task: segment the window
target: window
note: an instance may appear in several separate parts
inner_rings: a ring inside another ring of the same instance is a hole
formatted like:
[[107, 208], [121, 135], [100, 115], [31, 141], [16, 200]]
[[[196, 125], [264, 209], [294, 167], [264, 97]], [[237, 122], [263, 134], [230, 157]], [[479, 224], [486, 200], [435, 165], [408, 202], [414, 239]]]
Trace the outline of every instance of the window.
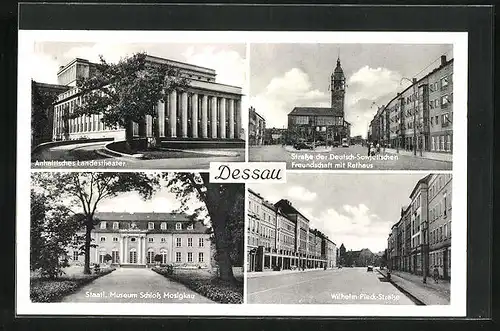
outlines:
[[106, 229], [106, 222], [101, 222], [100, 225], [100, 229]]
[[154, 229], [154, 223], [152, 222], [148, 222], [148, 229], [150, 230]]
[[432, 141], [432, 150], [436, 150], [435, 137], [431, 137]]
[[444, 229], [443, 234], [445, 240], [447, 236], [447, 226], [449, 225], [445, 224], [444, 225]]
[[436, 125], [439, 125], [439, 116], [435, 116], [435, 121]]
[[180, 223], [176, 223], [176, 230], [181, 230], [182, 228], [182, 224]]
[[162, 237], [161, 240], [162, 243], [166, 242], [166, 238], [164, 237]]
[[199, 247], [203, 247], [204, 245], [204, 239], [203, 238], [199, 238]]
[[444, 204], [444, 208], [443, 213], [445, 218], [447, 215], [447, 198], [446, 193], [444, 193], [443, 204]]
[[166, 230], [167, 228], [167, 223], [166, 222], [162, 222], [160, 225], [161, 230]]
[[118, 250], [113, 250], [112, 253], [112, 263], [114, 264], [119, 263], [119, 254]]
[[439, 150], [443, 151], [444, 149], [444, 136], [440, 136], [440, 140], [441, 144], [440, 147], [441, 149]]
[[176, 252], [176, 262], [182, 262], [181, 252]]
[[118, 242], [118, 237], [113, 237], [113, 242]]
[[104, 237], [100, 237], [100, 242], [105, 242], [106, 240], [106, 238]]
[[73, 259], [74, 261], [78, 261], [79, 256], [79, 252], [77, 251], [73, 251]]
[[198, 257], [198, 262], [204, 262], [204, 254], [203, 252], [199, 252]]
[[154, 263], [154, 252], [151, 250], [147, 252], [147, 263], [150, 264]]
[[188, 247], [192, 247], [193, 246], [193, 242], [192, 238], [188, 238]]
[[137, 263], [137, 252], [134, 247], [134, 249], [130, 250], [129, 255], [129, 263], [135, 263], [133, 264]]
[[448, 77], [443, 77], [441, 80], [441, 86], [442, 88], [446, 88], [448, 85]]
[[134, 238], [133, 236], [130, 240], [131, 242], [135, 242], [136, 240], [135, 236]]
[[154, 238], [150, 237], [152, 238], [148, 238], [148, 242], [150, 243], [154, 242]]
[[162, 264], [166, 264], [167, 262], [167, 251], [164, 249], [163, 248], [160, 252], [161, 256], [162, 256], [162, 260], [161, 262]]
[[113, 222], [113, 229], [119, 229], [119, 222]]
[[191, 225], [188, 225], [187, 229], [189, 230], [193, 230], [194, 228], [193, 224], [189, 224]]
[[188, 252], [187, 255], [187, 262], [193, 262], [193, 259], [192, 252]]
[[182, 239], [180, 238], [176, 238], [176, 247], [181, 247], [182, 243]]

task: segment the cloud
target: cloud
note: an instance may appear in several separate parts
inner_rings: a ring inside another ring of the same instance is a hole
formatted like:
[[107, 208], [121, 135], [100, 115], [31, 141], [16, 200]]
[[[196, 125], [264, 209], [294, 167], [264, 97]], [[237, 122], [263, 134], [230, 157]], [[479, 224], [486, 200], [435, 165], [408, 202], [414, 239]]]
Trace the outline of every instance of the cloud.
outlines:
[[31, 77], [34, 81], [50, 84], [57, 84], [57, 72], [59, 69], [59, 65], [56, 59], [48, 55], [35, 52], [30, 58], [30, 61], [22, 63], [25, 65], [29, 65], [31, 69]]
[[213, 46], [205, 47], [200, 51], [195, 51], [195, 48], [191, 46], [183, 54], [183, 55], [187, 63], [210, 68], [216, 70], [216, 82], [223, 84], [231, 85], [240, 87], [244, 86], [246, 79], [246, 61], [237, 51], [216, 50]]
[[287, 193], [288, 197], [294, 200], [301, 201], [311, 201], [315, 199], [316, 199], [317, 195], [315, 192], [312, 192], [301, 186], [294, 186], [290, 188], [289, 189]]
[[78, 58], [82, 58], [90, 61], [91, 62], [99, 62], [99, 55], [102, 55], [107, 62], [116, 63], [122, 58], [130, 56], [134, 53], [140, 50], [132, 49], [131, 45], [123, 44], [124, 43], [117, 44], [111, 43], [105, 42], [107, 43], [97, 43], [91, 46], [79, 46], [71, 48], [63, 54], [64, 57], [69, 59]]
[[402, 90], [400, 83], [402, 77], [400, 73], [384, 68], [372, 68], [368, 66], [364, 66], [359, 69], [350, 76], [347, 80], [346, 99], [345, 103], [346, 119], [352, 124], [351, 131], [351, 136], [359, 135], [366, 136], [368, 126], [370, 122], [377, 110], [376, 104], [372, 106], [373, 102], [381, 106], [395, 96], [397, 91]]
[[292, 68], [281, 76], [275, 77], [271, 80], [262, 93], [257, 94], [250, 99], [250, 103], [256, 110], [260, 114], [265, 118], [267, 127], [287, 127], [287, 115], [295, 106], [330, 107], [329, 94], [313, 88], [308, 75], [298, 68]]
[[319, 229], [324, 233], [339, 246], [342, 242], [347, 249], [357, 250], [364, 248], [368, 248], [374, 252], [382, 251], [386, 246], [387, 230], [391, 227], [392, 223], [388, 221], [383, 221], [376, 215], [370, 212], [369, 208], [363, 204], [357, 205], [344, 205], [340, 212], [333, 208], [330, 208], [320, 213], [317, 217], [313, 215], [309, 215], [311, 221], [310, 226]]

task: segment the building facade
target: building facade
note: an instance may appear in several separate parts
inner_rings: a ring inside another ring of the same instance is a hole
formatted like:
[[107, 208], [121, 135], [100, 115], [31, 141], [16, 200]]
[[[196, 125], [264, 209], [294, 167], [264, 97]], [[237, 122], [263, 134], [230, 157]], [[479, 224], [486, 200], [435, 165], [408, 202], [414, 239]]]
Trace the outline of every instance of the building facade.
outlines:
[[263, 145], [264, 143], [265, 137], [266, 123], [264, 118], [252, 107], [250, 107], [249, 112], [249, 145]]
[[427, 277], [433, 276], [434, 268], [438, 270], [440, 278], [451, 279], [451, 248], [452, 174], [431, 174], [418, 181], [410, 195], [411, 205], [401, 208], [401, 218], [391, 229], [387, 240], [388, 258], [393, 269]]
[[287, 131], [287, 129], [283, 128], [276, 128], [272, 127], [274, 128], [267, 128], [265, 129], [264, 138], [264, 144], [267, 145], [282, 144], [285, 142]]
[[[453, 148], [452, 144], [453, 130], [453, 59], [449, 60], [443, 55], [440, 59], [440, 66], [420, 79], [413, 78], [410, 86], [397, 95], [384, 106], [382, 111], [378, 110], [371, 122], [372, 140], [380, 141], [382, 146], [418, 152], [428, 151], [433, 152], [451, 153]], [[378, 123], [379, 129], [376, 133], [373, 128]]]
[[[200, 222], [191, 222], [186, 215], [173, 213], [133, 213], [101, 212], [94, 215], [100, 221], [91, 234], [92, 242], [95, 246], [90, 249], [90, 264], [101, 264], [107, 262], [119, 267], [148, 267], [157, 264], [170, 264], [177, 267], [196, 268], [211, 268], [212, 262], [212, 248], [209, 228]], [[82, 252], [79, 248], [84, 243], [79, 243], [68, 248], [69, 262], [78, 264], [83, 263], [84, 259]], [[77, 238], [82, 238], [86, 231], [77, 234]]]
[[[174, 90], [170, 92], [166, 100], [159, 100], [155, 108], [156, 116], [146, 115], [144, 123], [130, 123], [131, 129], [135, 137], [153, 137], [153, 127], [157, 130], [160, 139], [180, 139], [184, 138], [197, 139], [242, 139], [241, 104], [242, 88], [238, 87], [217, 83], [215, 70], [185, 63], [147, 55], [146, 62], [154, 64], [165, 64], [180, 70], [182, 76], [189, 80], [189, 85], [187, 89], [180, 91]], [[95, 65], [87, 60], [77, 58], [65, 66], [61, 67], [57, 74], [60, 85], [69, 86], [69, 90], [59, 95], [54, 106], [54, 116], [53, 141], [60, 140], [91, 138], [112, 138], [116, 140], [125, 140], [125, 128], [111, 128], [104, 125], [101, 115], [82, 116], [77, 118], [68, 119], [68, 115], [72, 114], [76, 106], [81, 104], [82, 97], [76, 85], [77, 78], [90, 78], [95, 72]]]
[[309, 220], [291, 205], [290, 201], [282, 199], [273, 205], [255, 191], [248, 189], [247, 236], [247, 271], [279, 270], [301, 268], [333, 268], [337, 262], [337, 251], [335, 243], [319, 231], [309, 228]]
[[337, 65], [332, 74], [330, 82], [331, 102], [331, 107], [295, 107], [288, 115], [288, 121], [287, 142], [290, 143], [301, 139], [312, 142], [321, 141], [328, 145], [334, 142], [340, 143], [343, 138], [350, 139], [350, 123], [345, 120], [345, 114], [344, 110], [345, 100], [345, 76], [339, 59], [337, 59]]

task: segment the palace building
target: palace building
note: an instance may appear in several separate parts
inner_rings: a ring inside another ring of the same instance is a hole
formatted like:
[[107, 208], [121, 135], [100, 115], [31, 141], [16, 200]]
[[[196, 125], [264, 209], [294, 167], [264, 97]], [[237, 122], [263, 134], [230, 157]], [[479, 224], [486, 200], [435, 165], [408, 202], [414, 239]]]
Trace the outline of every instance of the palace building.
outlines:
[[[100, 221], [91, 233], [92, 243], [96, 247], [91, 247], [90, 256], [90, 263], [104, 263], [108, 260], [113, 265], [125, 267], [144, 267], [151, 266], [157, 263], [174, 265], [180, 267], [211, 268], [212, 248], [209, 228], [200, 222], [192, 222], [185, 214], [169, 213], [137, 213], [115, 212], [101, 212], [94, 215]], [[79, 248], [82, 244], [81, 242], [75, 243], [68, 250], [70, 263], [81, 264], [84, 260], [83, 252]], [[76, 237], [81, 238], [86, 232], [82, 230]]]
[[337, 58], [337, 65], [332, 74], [330, 82], [331, 100], [331, 107], [295, 107], [288, 115], [288, 143], [301, 139], [308, 141], [322, 141], [326, 144], [332, 144], [334, 141], [340, 143], [343, 138], [350, 139], [350, 130], [351, 124], [345, 120], [345, 113], [344, 109], [345, 103], [345, 76], [340, 62], [340, 58]]
[[[130, 124], [135, 137], [153, 137], [153, 127], [158, 131], [161, 140], [180, 140], [184, 139], [199, 140], [243, 140], [241, 104], [242, 88], [218, 83], [216, 81], [216, 70], [148, 55], [145, 60], [151, 63], [166, 64], [181, 71], [181, 74], [189, 80], [188, 90], [172, 91], [164, 101], [159, 101], [155, 108], [156, 116], [147, 115], [144, 124], [134, 123]], [[57, 74], [59, 85], [72, 87], [59, 95], [54, 106], [54, 115], [53, 140], [85, 139], [100, 138], [112, 138], [116, 140], [125, 140], [125, 128], [119, 128], [115, 129], [107, 127], [101, 121], [102, 115], [83, 116], [72, 119], [66, 119], [66, 115], [72, 113], [76, 105], [81, 104], [81, 96], [76, 85], [77, 79], [91, 77], [95, 71], [95, 64], [83, 59], [77, 58], [65, 66], [61, 67]]]

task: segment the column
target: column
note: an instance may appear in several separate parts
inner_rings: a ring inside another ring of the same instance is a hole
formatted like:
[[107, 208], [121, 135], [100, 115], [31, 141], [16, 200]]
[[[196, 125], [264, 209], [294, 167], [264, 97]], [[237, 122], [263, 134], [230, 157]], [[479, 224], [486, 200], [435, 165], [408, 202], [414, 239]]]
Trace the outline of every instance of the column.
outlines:
[[159, 137], [165, 137], [165, 102], [159, 101], [158, 100], [157, 108], [157, 112], [158, 118], [157, 123], [158, 127]]
[[229, 120], [229, 139], [234, 139], [234, 100], [232, 99], [228, 99]]
[[192, 99], [191, 105], [192, 105], [192, 131], [192, 137], [194, 138], [198, 138], [198, 94], [193, 94]]
[[226, 112], [226, 100], [225, 98], [221, 98], [220, 109], [220, 121], [219, 125], [220, 129], [219, 130], [219, 137], [225, 139], [226, 137]]
[[124, 249], [123, 247], [124, 243], [124, 239], [122, 235], [120, 238], [120, 252], [119, 250], [120, 258], [120, 263], [123, 264], [124, 262]]
[[217, 97], [214, 96], [212, 97], [211, 98], [211, 138], [215, 139], [216, 137], [217, 139]]
[[238, 139], [243, 139], [243, 137], [241, 137], [242, 119], [241, 116], [241, 101], [239, 100], [235, 100], [234, 103], [234, 110], [236, 114], [236, 127], [235, 138]]
[[[95, 250], [95, 263], [99, 263], [99, 246], [98, 246], [94, 248]], [[96, 238], [99, 239], [99, 237]]]
[[208, 118], [208, 97], [207, 95], [203, 95], [202, 100], [202, 111], [201, 116], [202, 134], [202, 138], [207, 138], [208, 136], [207, 122]]
[[176, 117], [177, 105], [177, 93], [174, 89], [170, 94], [169, 111], [169, 116], [171, 133], [171, 137], [174, 138], [176, 137], [176, 127], [177, 121]]
[[128, 236], [124, 236], [124, 263], [128, 263], [128, 246], [127, 244], [128, 240]]
[[187, 92], [182, 92], [181, 97], [181, 107], [182, 115], [181, 119], [182, 123], [182, 137], [185, 138], [188, 136], [188, 108], [187, 110], [188, 104], [188, 97]]
[[152, 117], [151, 115], [146, 115], [146, 119], [145, 117], [146, 123], [146, 137], [151, 137], [153, 136]]
[[137, 252], [137, 264], [139, 264], [141, 263], [142, 255], [142, 237], [140, 236], [136, 239], [138, 239]]

